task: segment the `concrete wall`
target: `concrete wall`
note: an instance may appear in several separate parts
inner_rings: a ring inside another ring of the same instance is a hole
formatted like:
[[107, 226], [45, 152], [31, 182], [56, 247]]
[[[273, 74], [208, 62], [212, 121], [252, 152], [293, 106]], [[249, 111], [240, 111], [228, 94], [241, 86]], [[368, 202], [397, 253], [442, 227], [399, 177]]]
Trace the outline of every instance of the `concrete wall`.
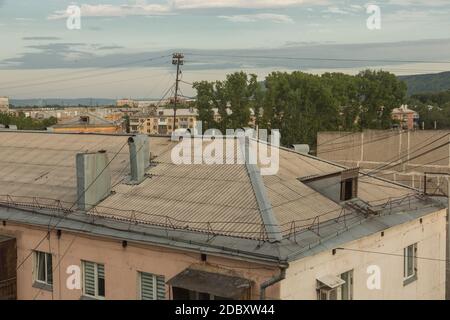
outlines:
[[[357, 133], [335, 132], [322, 132], [318, 134], [318, 157], [343, 164], [350, 167], [359, 167], [368, 171], [377, 170], [376, 175], [421, 189], [424, 187], [424, 172], [432, 172], [437, 174], [444, 173], [450, 173], [450, 145], [440, 146], [450, 142], [450, 131], [390, 131], [369, 130]], [[446, 182], [441, 178], [431, 177], [427, 183], [429, 188], [437, 189], [436, 185], [447, 190]]]
[[[85, 235], [76, 236], [72, 233], [64, 232], [59, 240], [55, 232], [51, 233], [50, 239], [43, 241], [37, 250], [45, 252], [51, 252], [53, 256], [54, 279], [53, 292], [33, 288], [33, 259], [29, 258], [17, 272], [17, 289], [18, 299], [63, 299], [68, 300], [81, 298], [82, 290], [69, 290], [66, 286], [67, 276], [66, 271], [68, 266], [73, 265], [81, 266], [81, 260], [90, 261], [105, 264], [106, 299], [135, 300], [138, 296], [138, 271], [152, 273], [158, 275], [164, 275], [166, 282], [191, 265], [200, 263], [201, 257], [199, 253], [192, 253], [152, 246], [129, 243], [127, 247], [123, 249], [121, 241], [92, 237]], [[208, 256], [208, 264], [222, 269], [233, 270], [239, 276], [256, 281], [251, 293], [253, 299], [259, 299], [259, 285], [279, 272], [278, 269], [262, 265], [219, 257]], [[11, 236], [17, 238], [18, 264], [20, 264], [31, 251], [42, 239], [47, 234], [47, 230], [7, 222], [6, 226], [0, 225], [0, 234]], [[267, 290], [267, 297], [274, 298], [279, 298], [279, 286], [275, 285]], [[171, 299], [170, 288], [166, 286], [166, 298]], [[60, 266], [57, 261], [61, 261]]]
[[[445, 261], [437, 261], [422, 259], [417, 259], [418, 279], [405, 286], [403, 282], [403, 249], [411, 244], [418, 243], [418, 257], [437, 259], [444, 259], [446, 248], [446, 209], [423, 217], [422, 224], [419, 219], [385, 231], [384, 236], [379, 233], [348, 243], [341, 247], [358, 250], [394, 254], [395, 256], [362, 252], [344, 251], [338, 250], [333, 257], [332, 249], [290, 264], [290, 268], [287, 271], [287, 278], [281, 283], [281, 299], [316, 299], [316, 279], [330, 274], [337, 276], [345, 272], [353, 270], [354, 281], [353, 290], [355, 300], [380, 299], [445, 299], [445, 275], [446, 265]], [[381, 269], [381, 290], [369, 290], [366, 285], [368, 277], [367, 268], [372, 265], [378, 265]]]

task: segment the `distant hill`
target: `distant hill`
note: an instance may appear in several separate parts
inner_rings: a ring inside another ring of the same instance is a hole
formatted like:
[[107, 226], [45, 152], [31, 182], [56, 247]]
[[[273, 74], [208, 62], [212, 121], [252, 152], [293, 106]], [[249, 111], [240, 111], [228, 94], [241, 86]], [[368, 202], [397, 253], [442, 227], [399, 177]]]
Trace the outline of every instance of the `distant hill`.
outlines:
[[405, 81], [408, 87], [408, 94], [409, 96], [420, 93], [435, 93], [445, 91], [450, 89], [450, 72], [442, 72], [444, 73], [430, 74], [417, 75], [405, 76], [400, 76], [399, 79]]

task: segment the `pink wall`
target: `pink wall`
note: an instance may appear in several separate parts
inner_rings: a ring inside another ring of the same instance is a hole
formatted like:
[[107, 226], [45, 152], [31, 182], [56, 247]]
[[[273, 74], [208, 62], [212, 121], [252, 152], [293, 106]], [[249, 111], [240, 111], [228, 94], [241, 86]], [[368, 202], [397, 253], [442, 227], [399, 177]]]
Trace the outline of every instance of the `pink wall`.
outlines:
[[[67, 275], [66, 270], [69, 265], [78, 265], [81, 269], [81, 259], [105, 264], [106, 299], [137, 299], [137, 292], [138, 283], [137, 272], [140, 271], [165, 276], [167, 281], [191, 265], [201, 263], [200, 254], [168, 249], [160, 247], [128, 243], [127, 247], [123, 249], [121, 241], [94, 237], [86, 235], [81, 236], [63, 231], [60, 239], [57, 238], [56, 231], [52, 231], [50, 240], [44, 240], [36, 250], [53, 253], [53, 275], [54, 279], [53, 293], [33, 288], [32, 268], [33, 260], [31, 256], [18, 271], [18, 299], [79, 299], [81, 295], [81, 290], [69, 290], [66, 286]], [[208, 256], [208, 265], [216, 266], [225, 269], [233, 270], [240, 276], [255, 281], [255, 285], [252, 289], [252, 299], [259, 299], [259, 285], [279, 272], [277, 268], [220, 257]], [[0, 234], [13, 236], [17, 239], [18, 255], [18, 263], [19, 265], [45, 235], [48, 231], [38, 228], [7, 222], [6, 226], [0, 225]], [[279, 285], [275, 285], [266, 291], [267, 298], [278, 298], [280, 294]], [[169, 288], [166, 286], [166, 298], [170, 298], [171, 294]], [[65, 254], [64, 258], [61, 261], [61, 256]], [[60, 260], [60, 265], [56, 266]]]

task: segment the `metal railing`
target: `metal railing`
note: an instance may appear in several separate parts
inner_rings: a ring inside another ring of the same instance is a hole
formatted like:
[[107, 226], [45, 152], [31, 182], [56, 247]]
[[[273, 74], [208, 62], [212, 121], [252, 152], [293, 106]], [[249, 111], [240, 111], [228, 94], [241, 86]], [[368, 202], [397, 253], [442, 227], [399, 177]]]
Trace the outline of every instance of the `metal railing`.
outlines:
[[[138, 225], [148, 225], [163, 229], [167, 232], [173, 230], [202, 233], [208, 235], [208, 240], [216, 236], [231, 236], [262, 241], [266, 241], [270, 238], [264, 223], [239, 220], [233, 221], [191, 221], [177, 219], [167, 215], [162, 215], [134, 210], [126, 210], [101, 206], [96, 206], [87, 212], [93, 223], [99, 220], [113, 220]], [[365, 216], [376, 215], [382, 212], [390, 214], [399, 208], [415, 209], [412, 205], [419, 202], [423, 203], [429, 198], [415, 194], [411, 194], [403, 197], [382, 199], [370, 203], [361, 201], [362, 205], [354, 203], [348, 203], [341, 209], [325, 212], [306, 219], [294, 220], [278, 225], [284, 238], [291, 238], [301, 232], [306, 231], [312, 231], [320, 235], [320, 229], [322, 225], [332, 222], [342, 222], [346, 225], [346, 219], [356, 213], [361, 213]], [[55, 216], [65, 216], [73, 211], [73, 203], [53, 199], [22, 196], [0, 195], [0, 205], [16, 208], [43, 209], [53, 212]]]

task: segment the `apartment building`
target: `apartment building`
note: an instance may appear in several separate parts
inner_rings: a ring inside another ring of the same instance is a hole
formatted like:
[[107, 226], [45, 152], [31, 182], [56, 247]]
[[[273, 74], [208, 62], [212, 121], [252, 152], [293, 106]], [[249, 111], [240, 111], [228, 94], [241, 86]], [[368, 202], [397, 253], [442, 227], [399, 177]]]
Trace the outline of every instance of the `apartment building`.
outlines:
[[137, 133], [157, 135], [170, 135], [174, 130], [181, 129], [192, 129], [196, 127], [197, 123], [198, 113], [196, 109], [177, 109], [174, 126], [174, 110], [166, 108], [160, 108], [148, 113], [140, 113], [130, 116], [130, 131], [133, 133]]
[[398, 108], [393, 109], [392, 114], [392, 118], [397, 121], [398, 121], [400, 128], [406, 130], [413, 130], [419, 127], [419, 120], [420, 116], [419, 115], [416, 111], [412, 110], [406, 105], [403, 105]]
[[[165, 137], [134, 136], [130, 135], [66, 134], [0, 131], [0, 264], [0, 298], [35, 299], [309, 299], [443, 299], [445, 295], [446, 206], [437, 198], [426, 196], [409, 187], [361, 174], [357, 168], [349, 168], [279, 147], [279, 170], [275, 175], [261, 176], [261, 170], [267, 165], [250, 163], [240, 156], [247, 149], [249, 138], [225, 140], [238, 151], [234, 154], [235, 164], [174, 164], [171, 151], [179, 144]], [[204, 152], [221, 139], [207, 142], [196, 139], [184, 141], [200, 144]]]
[[7, 97], [1, 97], [0, 95], [0, 112], [8, 112], [9, 110], [9, 98]]

